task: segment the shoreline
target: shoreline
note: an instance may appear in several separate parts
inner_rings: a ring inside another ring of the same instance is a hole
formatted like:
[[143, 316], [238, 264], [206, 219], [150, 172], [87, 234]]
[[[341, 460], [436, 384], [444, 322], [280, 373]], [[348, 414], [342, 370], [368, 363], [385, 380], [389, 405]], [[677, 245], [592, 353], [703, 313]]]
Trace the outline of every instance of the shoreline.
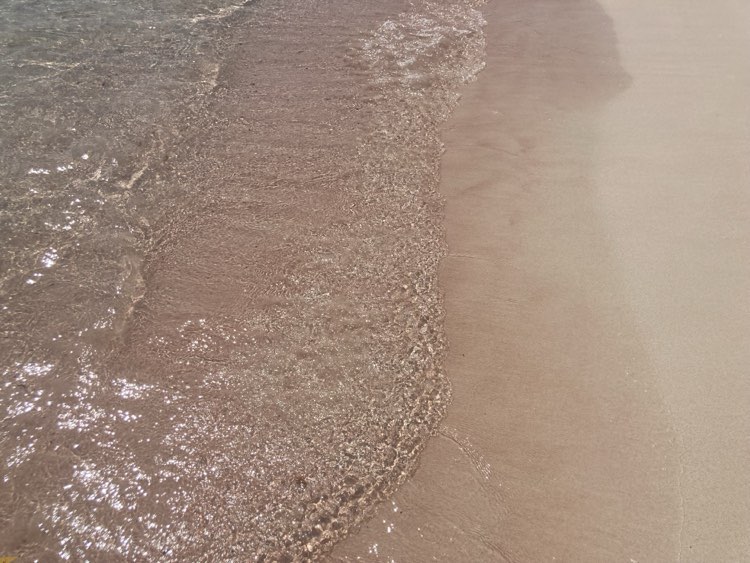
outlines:
[[[741, 371], [750, 364], [747, 353], [735, 344], [750, 333], [746, 300], [732, 311], [729, 296], [747, 295], [748, 230], [739, 219], [750, 207], [741, 190], [749, 175], [735, 157], [749, 136], [729, 115], [748, 115], [737, 94], [749, 78], [732, 48], [747, 42], [728, 4], [718, 9], [694, 7], [684, 16], [697, 25], [674, 28], [681, 7], [675, 2], [659, 7], [579, 0], [571, 4], [507, 2], [486, 4], [487, 65], [476, 82], [464, 88], [461, 102], [442, 132], [446, 150], [442, 162], [441, 189], [447, 203], [445, 221], [449, 251], [441, 266], [449, 350], [445, 369], [453, 387], [453, 400], [439, 434], [428, 443], [415, 476], [360, 530], [333, 549], [333, 561], [528, 560], [699, 560], [740, 557], [749, 551], [742, 533], [750, 510], [741, 497], [748, 483], [741, 468], [749, 459], [741, 439], [750, 422], [740, 407], [749, 395]], [[698, 98], [716, 63], [735, 80], [711, 87], [709, 100], [723, 117], [717, 129], [707, 114], [689, 121], [701, 103], [684, 101], [682, 87]], [[728, 153], [721, 201], [704, 214], [700, 202], [712, 202], [711, 167]], [[712, 257], [699, 237], [719, 243], [716, 232], [723, 233], [721, 250]], [[726, 380], [715, 384], [710, 365], [718, 360]], [[725, 274], [717, 285], [709, 266]], [[701, 141], [713, 147], [702, 157]], [[708, 312], [708, 326], [698, 321]]]
[[98, 11], [64, 0], [28, 21], [34, 2], [20, 0], [4, 7], [6, 89], [8, 185], [2, 197], [8, 242], [3, 277], [4, 390], [3, 552], [25, 559], [212, 559], [376, 561], [737, 561], [750, 559], [750, 377], [750, 107], [745, 97], [750, 88], [750, 6], [734, 0], [686, 6], [683, 1], [521, 0], [253, 2], [234, 9], [231, 1], [115, 4]]

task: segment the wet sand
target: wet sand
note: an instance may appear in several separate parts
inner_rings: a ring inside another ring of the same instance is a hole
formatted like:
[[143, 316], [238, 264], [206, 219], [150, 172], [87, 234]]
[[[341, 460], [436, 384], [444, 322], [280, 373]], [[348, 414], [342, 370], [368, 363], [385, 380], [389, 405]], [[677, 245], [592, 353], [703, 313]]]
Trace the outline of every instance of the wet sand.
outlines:
[[735, 561], [750, 558], [750, 413], [750, 351], [750, 183], [750, 122], [748, 53], [750, 6], [729, 0], [714, 3], [576, 1], [498, 1], [486, 5], [487, 66], [476, 83], [466, 88], [461, 104], [443, 133], [446, 144], [442, 173], [449, 253], [441, 269], [450, 351], [445, 365], [453, 386], [453, 401], [439, 435], [428, 445], [416, 474], [364, 529], [338, 546], [332, 560], [459, 561]]

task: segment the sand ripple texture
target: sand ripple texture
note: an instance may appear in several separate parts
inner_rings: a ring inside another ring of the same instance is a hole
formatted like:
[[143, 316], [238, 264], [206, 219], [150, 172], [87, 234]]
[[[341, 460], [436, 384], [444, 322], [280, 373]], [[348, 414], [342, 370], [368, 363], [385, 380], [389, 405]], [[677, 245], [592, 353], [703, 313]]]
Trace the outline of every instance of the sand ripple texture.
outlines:
[[[116, 172], [111, 153], [81, 152], [73, 164], [87, 174], [65, 194], [76, 200], [75, 185], [84, 193], [73, 207], [18, 197], [10, 201], [36, 225], [33, 249], [17, 243], [6, 268], [3, 289], [2, 486], [0, 547], [5, 552], [42, 560], [90, 560], [293, 561], [319, 558], [411, 474], [422, 447], [443, 416], [451, 392], [441, 367], [444, 346], [437, 269], [444, 246], [437, 189], [441, 148], [438, 129], [458, 100], [460, 86], [481, 71], [484, 47], [479, 6], [464, 2], [258, 2], [192, 17], [191, 33], [221, 21], [223, 52], [195, 60], [199, 66], [218, 59], [208, 87], [188, 109], [149, 113], [148, 150], [121, 150], [118, 161], [129, 173]], [[24, 191], [74, 169], [28, 172], [22, 162]], [[41, 207], [62, 216], [59, 229], [44, 229]], [[104, 147], [116, 146], [120, 129], [100, 128]], [[82, 221], [86, 236], [72, 237]]]

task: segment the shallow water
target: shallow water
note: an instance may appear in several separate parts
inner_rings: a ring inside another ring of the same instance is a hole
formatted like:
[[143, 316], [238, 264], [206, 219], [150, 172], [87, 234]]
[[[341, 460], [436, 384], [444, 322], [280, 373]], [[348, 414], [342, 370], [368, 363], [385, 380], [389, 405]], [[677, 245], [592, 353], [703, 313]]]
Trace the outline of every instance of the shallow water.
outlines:
[[411, 473], [418, 453], [444, 413], [450, 390], [441, 368], [443, 343], [436, 269], [442, 251], [441, 202], [436, 192], [441, 145], [436, 130], [458, 100], [458, 88], [482, 69], [482, 18], [475, 6], [462, 2], [291, 2], [232, 5], [77, 3], [42, 6], [20, 1], [4, 6], [0, 23], [3, 131], [2, 246], [2, 454], [5, 461], [1, 494], [3, 551], [34, 559], [183, 560], [305, 559], [319, 557]]

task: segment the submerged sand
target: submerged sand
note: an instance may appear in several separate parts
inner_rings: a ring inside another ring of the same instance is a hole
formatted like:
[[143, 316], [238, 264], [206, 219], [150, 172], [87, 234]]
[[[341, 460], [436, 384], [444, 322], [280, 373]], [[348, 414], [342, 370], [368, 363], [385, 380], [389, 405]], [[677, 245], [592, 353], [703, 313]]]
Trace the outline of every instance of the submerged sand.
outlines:
[[458, 561], [710, 561], [735, 561], [750, 558], [750, 409], [750, 221], [750, 105], [746, 102], [750, 84], [750, 5], [730, 0], [707, 3], [573, 0], [569, 2], [510, 0], [487, 5], [487, 68], [467, 90], [446, 130], [442, 176], [449, 254], [441, 266], [450, 350], [446, 366], [455, 397], [439, 436], [428, 445], [416, 474], [361, 532], [337, 547], [333, 560]]
[[[442, 370], [443, 341], [437, 267], [444, 248], [438, 178], [441, 149], [439, 127], [459, 100], [458, 89], [482, 68], [482, 17], [469, 1], [364, 1], [205, 2], [115, 3], [90, 12], [80, 0], [57, 2], [25, 28], [33, 0], [0, 4], [0, 43], [11, 45], [10, 55], [0, 54], [0, 115], [12, 115], [0, 145], [14, 148], [0, 160], [9, 164], [0, 192], [0, 261], [0, 459], [4, 460], [0, 491], [0, 553], [27, 561], [298, 561], [318, 558], [414, 472], [418, 455], [443, 418], [450, 389]], [[31, 52], [48, 61], [35, 76], [25, 67]]]

